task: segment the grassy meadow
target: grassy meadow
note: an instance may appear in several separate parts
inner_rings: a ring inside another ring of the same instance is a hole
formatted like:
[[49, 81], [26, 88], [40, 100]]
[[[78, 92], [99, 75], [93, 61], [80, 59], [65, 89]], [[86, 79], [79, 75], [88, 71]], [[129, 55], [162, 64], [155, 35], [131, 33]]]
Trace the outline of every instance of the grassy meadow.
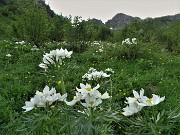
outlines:
[[150, 18], [143, 20], [135, 20], [131, 23], [119, 29], [113, 29], [108, 27], [104, 24], [95, 24], [89, 21], [82, 20], [81, 17], [66, 17], [55, 14], [48, 5], [39, 4], [37, 0], [10, 0], [7, 4], [0, 3], [0, 135], [180, 135], [180, 29], [180, 21], [178, 20], [169, 22], [165, 19], [160, 21]]
[[[0, 44], [1, 48], [0, 60], [1, 74], [0, 80], [1, 84], [0, 89], [0, 129], [1, 127], [0, 134], [14, 135], [15, 134], [67, 134], [67, 127], [71, 126], [71, 134], [86, 134], [86, 130], [94, 130], [96, 134], [151, 134], [174, 135], [179, 133], [179, 128], [180, 78], [180, 57], [177, 55], [172, 55], [161, 47], [156, 44], [143, 43], [137, 41], [135, 52], [128, 52], [127, 48], [120, 43], [96, 42], [88, 43], [88, 47], [85, 51], [77, 53], [73, 52], [71, 58], [66, 60], [63, 66], [63, 70], [55, 73], [46, 72], [38, 66], [41, 63], [43, 54], [57, 48], [69, 48], [68, 44], [64, 42], [54, 42], [46, 43], [46, 45], [38, 50], [32, 50], [33, 45], [29, 44], [17, 44], [13, 41], [1, 40]], [[37, 90], [42, 91], [45, 86], [54, 87], [58, 89], [61, 72], [63, 72], [65, 88], [71, 100], [75, 90], [82, 81], [82, 76], [88, 71], [90, 67], [96, 68], [98, 70], [104, 70], [108, 68], [112, 68], [114, 72], [111, 77], [102, 83], [102, 90], [107, 91], [113, 97], [101, 105], [101, 108], [97, 107], [94, 124], [94, 128], [90, 129], [86, 118], [78, 119], [80, 114], [72, 114], [78, 111], [76, 109], [83, 110], [82, 106], [78, 105], [75, 107], [68, 107], [67, 105], [61, 104], [56, 105], [48, 110], [48, 111], [42, 108], [38, 108], [29, 112], [24, 113], [22, 107], [27, 100], [28, 102]], [[143, 110], [132, 116], [122, 116], [122, 110], [126, 105], [125, 101], [127, 97], [132, 96], [132, 90], [139, 91], [142, 87], [145, 91], [145, 95], [149, 96], [153, 93], [161, 96], [165, 96], [165, 100], [161, 103]], [[134, 55], [133, 59], [129, 58], [126, 54], [127, 53]], [[62, 107], [66, 109], [62, 113], [61, 109], [57, 109]], [[73, 116], [67, 119], [65, 115]], [[12, 55], [10, 57], [6, 56], [8, 54]], [[101, 119], [102, 114], [105, 117]], [[93, 135], [92, 131], [88, 133]], [[100, 48], [104, 51], [99, 51]]]

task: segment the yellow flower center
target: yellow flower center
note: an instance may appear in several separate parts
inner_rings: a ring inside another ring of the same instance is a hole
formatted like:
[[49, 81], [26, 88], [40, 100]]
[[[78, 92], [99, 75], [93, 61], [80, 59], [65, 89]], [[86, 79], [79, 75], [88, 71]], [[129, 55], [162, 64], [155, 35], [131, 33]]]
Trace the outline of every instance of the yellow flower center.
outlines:
[[151, 98], [146, 101], [148, 103], [152, 103], [152, 98]]
[[89, 104], [92, 106], [95, 102], [94, 101], [90, 101]]
[[88, 91], [91, 91], [93, 89], [89, 87], [90, 88], [84, 88]]
[[74, 97], [74, 100], [78, 100], [77, 97]]

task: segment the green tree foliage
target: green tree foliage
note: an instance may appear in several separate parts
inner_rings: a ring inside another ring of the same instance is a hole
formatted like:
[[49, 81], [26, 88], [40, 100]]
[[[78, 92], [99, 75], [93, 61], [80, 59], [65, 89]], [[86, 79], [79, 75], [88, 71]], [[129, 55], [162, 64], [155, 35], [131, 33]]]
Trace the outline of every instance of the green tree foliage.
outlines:
[[51, 19], [50, 31], [50, 35], [49, 35], [51, 40], [56, 41], [63, 41], [65, 34], [64, 35], [65, 28], [64, 30], [65, 24], [67, 24], [69, 21], [69, 19], [65, 17], [56, 15], [56, 16]]
[[180, 35], [180, 21], [176, 21], [176, 22], [169, 25], [164, 25], [166, 26], [158, 28], [155, 32], [154, 30], [154, 33], [156, 38], [154, 39], [166, 49], [170, 52], [172, 52], [178, 54], [180, 53], [180, 37], [179, 39]]
[[83, 20], [81, 20], [81, 18], [77, 16], [77, 17], [74, 18], [73, 23], [69, 22], [70, 23], [66, 23], [65, 28], [65, 37], [66, 43], [67, 41], [70, 45], [71, 43], [71, 49], [72, 49], [79, 52], [80, 51], [82, 51], [86, 49], [87, 43], [87, 42], [91, 40], [91, 36], [92, 32], [90, 31], [91, 29], [89, 27], [88, 22], [87, 22]]
[[48, 18], [47, 13], [45, 9], [36, 4], [29, 6], [25, 9], [23, 7], [22, 12], [23, 14], [20, 16], [18, 16], [16, 27], [15, 31], [16, 31], [18, 37], [25, 40], [33, 43], [38, 46], [39, 46], [43, 45], [46, 40], [48, 36]]
[[110, 30], [107, 26], [103, 25], [101, 25], [98, 30], [98, 39], [102, 41], [105, 41], [112, 35]]

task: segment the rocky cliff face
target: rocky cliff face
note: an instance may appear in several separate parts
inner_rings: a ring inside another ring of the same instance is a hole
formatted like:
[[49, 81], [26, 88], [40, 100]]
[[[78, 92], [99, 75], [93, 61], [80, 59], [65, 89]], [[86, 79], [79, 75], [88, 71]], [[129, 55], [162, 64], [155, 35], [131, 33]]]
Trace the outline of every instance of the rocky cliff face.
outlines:
[[[136, 19], [142, 20], [138, 17], [134, 17], [121, 13], [117, 13], [119, 14], [116, 14], [113, 18], [109, 20], [105, 23], [108, 27], [112, 28], [117, 29], [121, 28], [127, 24], [128, 24], [135, 20]], [[180, 14], [174, 14], [176, 15], [171, 15], [159, 17], [153, 19], [151, 20], [158, 21], [164, 24], [172, 22], [178, 20], [180, 20]]]
[[180, 13], [178, 14], [165, 16], [154, 18], [156, 20], [160, 21], [162, 23], [167, 23], [172, 22], [178, 20], [180, 20]]
[[113, 28], [115, 29], [120, 28], [127, 24], [131, 23], [132, 21], [136, 19], [141, 19], [138, 17], [134, 17], [121, 13], [117, 13], [119, 14], [116, 14], [113, 18], [109, 20], [105, 23], [108, 27]]

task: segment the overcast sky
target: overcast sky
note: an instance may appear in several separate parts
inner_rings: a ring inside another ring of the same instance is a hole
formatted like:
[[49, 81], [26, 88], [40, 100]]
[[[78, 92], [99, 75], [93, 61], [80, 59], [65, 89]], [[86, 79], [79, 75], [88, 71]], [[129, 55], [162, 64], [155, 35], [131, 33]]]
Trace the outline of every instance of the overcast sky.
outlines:
[[67, 16], [72, 15], [72, 17], [77, 16], [82, 16], [83, 19], [94, 18], [100, 19], [104, 22], [105, 22], [110, 19], [118, 13], [123, 13], [128, 15], [140, 17], [140, 18], [144, 19], [148, 17], [158, 17], [168, 15], [173, 15], [179, 13], [180, 13], [180, 0], [45, 0], [47, 4], [49, 4], [51, 8], [55, 13], [60, 14], [62, 13], [63, 16]]

